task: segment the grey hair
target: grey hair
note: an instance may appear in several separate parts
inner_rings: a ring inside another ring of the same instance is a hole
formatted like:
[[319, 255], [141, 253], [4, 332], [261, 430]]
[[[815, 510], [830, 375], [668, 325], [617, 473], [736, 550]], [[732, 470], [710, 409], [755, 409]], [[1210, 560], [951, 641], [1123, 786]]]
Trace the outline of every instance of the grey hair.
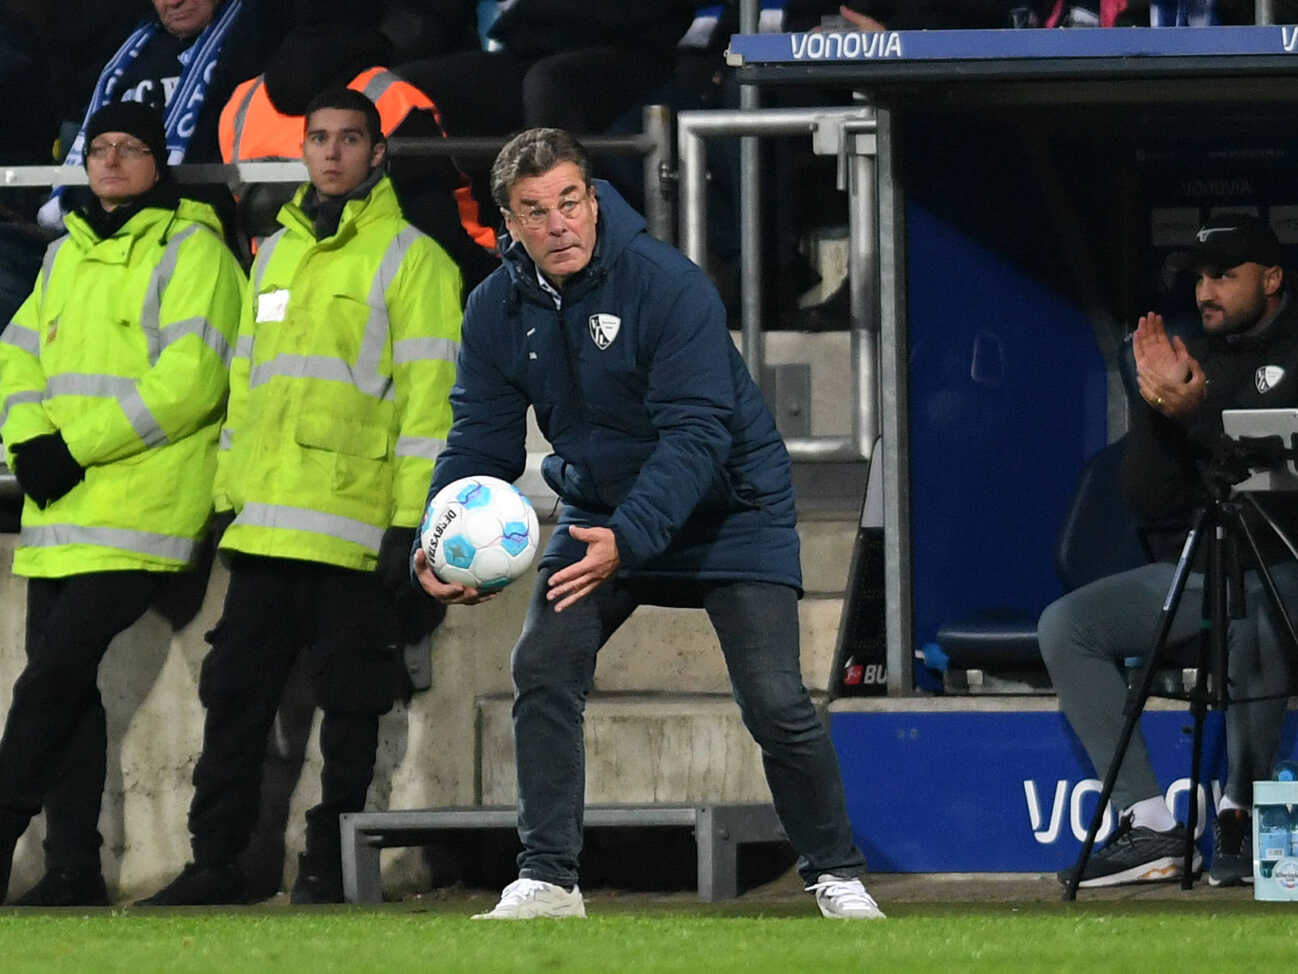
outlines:
[[511, 138], [500, 150], [491, 168], [491, 191], [494, 202], [503, 210], [508, 210], [511, 187], [520, 179], [542, 175], [563, 162], [572, 162], [579, 168], [584, 184], [590, 186], [591, 170], [589, 157], [584, 147], [570, 132], [556, 128], [532, 128], [521, 132]]

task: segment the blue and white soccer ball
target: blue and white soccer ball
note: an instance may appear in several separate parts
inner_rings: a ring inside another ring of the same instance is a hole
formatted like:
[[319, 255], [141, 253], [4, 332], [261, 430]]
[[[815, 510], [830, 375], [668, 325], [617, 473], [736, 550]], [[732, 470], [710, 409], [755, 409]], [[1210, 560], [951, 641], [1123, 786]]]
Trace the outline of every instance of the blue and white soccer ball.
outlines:
[[511, 484], [491, 476], [475, 476], [460, 479], [442, 488], [430, 502], [420, 529], [421, 544], [434, 572], [443, 582], [461, 584], [484, 591], [499, 590], [525, 572], [535, 557], [540, 535], [538, 519], [530, 501]]

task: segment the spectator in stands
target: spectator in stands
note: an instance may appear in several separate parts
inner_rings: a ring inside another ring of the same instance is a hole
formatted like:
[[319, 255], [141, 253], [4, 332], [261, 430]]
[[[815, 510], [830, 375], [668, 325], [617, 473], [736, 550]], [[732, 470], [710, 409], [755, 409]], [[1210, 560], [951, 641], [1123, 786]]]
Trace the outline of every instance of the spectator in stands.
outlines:
[[585, 134], [600, 133], [631, 104], [666, 81], [672, 68], [674, 48], [693, 18], [694, 3], [684, 0], [655, 4], [615, 4], [597, 0], [517, 0], [501, 6], [501, 13], [488, 33], [501, 49], [466, 51], [397, 67], [397, 72], [425, 91], [439, 107], [446, 129], [451, 135], [504, 134], [525, 126], [550, 125]]
[[[426, 92], [438, 106], [445, 129], [451, 136], [504, 135], [532, 126], [554, 126], [582, 134], [600, 134], [631, 109], [652, 100], [671, 77], [676, 44], [692, 21], [695, 5], [691, 0], [669, 0], [657, 3], [611, 3], [606, 0], [513, 0], [500, 4], [501, 15], [489, 28], [492, 50], [465, 51], [397, 66], [396, 72]], [[485, 166], [465, 164], [474, 175], [477, 198], [487, 199]]]
[[[1197, 466], [1207, 460], [1220, 433], [1223, 408], [1298, 407], [1298, 301], [1286, 290], [1281, 249], [1271, 228], [1255, 217], [1224, 213], [1198, 231], [1198, 243], [1183, 259], [1197, 274], [1196, 296], [1205, 335], [1188, 343], [1168, 337], [1159, 314], [1142, 316], [1133, 340], [1141, 401], [1134, 404], [1122, 470], [1124, 494], [1137, 515], [1148, 519], [1187, 515], [1206, 495]], [[1122, 660], [1150, 652], [1173, 575], [1176, 549], [1165, 560], [1112, 576], [1071, 592], [1046, 608], [1039, 622], [1039, 643], [1064, 711], [1099, 774], [1104, 774], [1117, 746], [1127, 692]], [[1117, 834], [1091, 857], [1079, 885], [1098, 886], [1177, 879], [1183, 868], [1184, 830], [1171, 816], [1138, 730], [1116, 779], [1112, 800], [1121, 811]], [[1215, 821], [1211, 885], [1236, 885], [1252, 877], [1251, 781], [1270, 776], [1286, 708], [1282, 698], [1230, 705], [1226, 712], [1228, 776]], [[1229, 693], [1238, 700], [1285, 692], [1290, 685], [1288, 637], [1265, 596], [1256, 570], [1244, 572], [1248, 616], [1230, 623]], [[1298, 599], [1298, 568], [1264, 522], [1245, 508], [1281, 592], [1290, 606]], [[1170, 645], [1197, 644], [1201, 625], [1202, 572], [1192, 572], [1170, 630]], [[1293, 538], [1298, 522], [1292, 503], [1282, 503], [1275, 511]]]
[[[214, 161], [219, 157], [216, 142], [217, 117], [235, 83], [257, 73], [284, 31], [285, 17], [278, 0], [153, 0], [154, 15], [142, 21], [103, 68], [90, 99], [86, 118], [105, 105], [119, 101], [137, 101], [163, 114], [168, 164], [175, 165], [183, 161]], [[40, 222], [49, 229], [57, 229], [64, 206], [64, 187], [57, 187], [48, 203], [41, 209]], [[65, 163], [80, 164], [85, 143], [84, 124], [69, 148]]]
[[[834, 750], [800, 679], [797, 602], [801, 581], [789, 459], [775, 424], [726, 330], [722, 302], [700, 269], [646, 233], [645, 222], [608, 183], [592, 180], [585, 150], [568, 132], [533, 128], [509, 140], [492, 166], [493, 195], [512, 240], [501, 267], [470, 298], [452, 398], [456, 419], [433, 476], [430, 496], [462, 476], [488, 474], [512, 481], [524, 471], [526, 415], [531, 405], [556, 453], [543, 464], [545, 479], [565, 502], [560, 523], [544, 556], [522, 634], [513, 651], [514, 723], [519, 802], [520, 878], [507, 886], [489, 918], [585, 916], [577, 883], [584, 789], [582, 716], [599, 648], [641, 603], [705, 607], [716, 628], [746, 724], [759, 742], [778, 814], [801, 859], [800, 870], [826, 916], [869, 918], [883, 915], [858, 878], [866, 864], [852, 839]], [[418, 582], [434, 598], [450, 604], [482, 601], [479, 591], [439, 581], [420, 547], [413, 554]]]
[[[347, 86], [372, 96], [379, 111], [384, 136], [410, 138], [444, 138], [435, 106], [424, 93], [385, 68], [388, 44], [382, 34], [358, 24], [302, 26], [291, 30], [269, 62], [265, 73], [238, 86], [222, 111], [219, 130], [222, 159], [227, 162], [292, 158], [301, 151], [303, 111], [314, 95], [329, 88]], [[448, 156], [408, 156], [387, 164], [406, 220], [441, 244], [461, 268], [466, 293], [497, 267], [494, 230], [484, 225], [467, 180]], [[272, 223], [279, 206], [287, 198], [280, 185], [248, 186], [241, 196], [241, 208], [253, 217], [247, 229], [257, 237], [266, 231], [257, 224]]]
[[168, 177], [165, 138], [157, 113], [139, 104], [106, 105], [86, 124], [87, 170], [94, 202], [67, 216], [67, 235], [52, 243], [33, 291], [0, 337], [0, 432], [8, 461], [26, 497], [13, 571], [27, 578], [26, 667], [16, 683], [0, 748], [0, 897], [6, 892], [15, 844], [34, 815], [46, 804], [46, 874], [18, 903], [23, 906], [107, 905], [97, 826], [106, 770], [105, 713], [96, 683], [99, 663], [111, 640], [143, 615], [165, 579], [186, 568], [196, 553], [211, 511], [211, 474], [244, 280], [211, 207], [182, 197]]
[[211, 634], [212, 650], [204, 660], [199, 691], [207, 713], [189, 818], [194, 861], [145, 905], [239, 903], [245, 894], [236, 861], [255, 826], [266, 738], [294, 661], [304, 650], [321, 710], [322, 800], [307, 813], [306, 847], [290, 897], [297, 903], [342, 901], [339, 814], [362, 810], [373, 772], [380, 720], [405, 679], [399, 648], [435, 628], [445, 611], [410, 589], [409, 553], [423, 510], [424, 489], [451, 422], [449, 401], [460, 322], [460, 276], [444, 250], [404, 221], [382, 164], [385, 148], [378, 111], [359, 91], [341, 89], [323, 92], [306, 108], [303, 154], [310, 180], [280, 212], [283, 229], [259, 248], [244, 306], [214, 489], [216, 510], [230, 522], [219, 548], [229, 556], [230, 581], [222, 618]]

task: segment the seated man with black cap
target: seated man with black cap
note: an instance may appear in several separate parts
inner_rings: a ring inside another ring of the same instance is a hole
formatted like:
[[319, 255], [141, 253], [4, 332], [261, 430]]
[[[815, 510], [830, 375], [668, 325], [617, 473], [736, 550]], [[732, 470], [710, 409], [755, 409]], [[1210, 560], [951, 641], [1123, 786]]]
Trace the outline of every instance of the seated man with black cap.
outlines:
[[[1168, 336], [1159, 313], [1142, 315], [1132, 340], [1141, 401], [1133, 402], [1122, 470], [1122, 494], [1141, 519], [1164, 519], [1187, 515], [1207, 497], [1198, 466], [1211, 458], [1222, 433], [1222, 410], [1298, 407], [1298, 303], [1288, 291], [1281, 248], [1271, 227], [1254, 216], [1223, 213], [1199, 229], [1193, 249], [1169, 258], [1172, 267], [1196, 274], [1195, 296], [1205, 334], [1189, 341]], [[1099, 580], [1066, 595], [1044, 609], [1038, 628], [1039, 643], [1063, 710], [1101, 777], [1114, 754], [1123, 724], [1127, 688], [1122, 661], [1151, 651], [1180, 546], [1163, 560]], [[1184, 827], [1174, 820], [1151, 766], [1145, 743], [1138, 728], [1116, 778], [1112, 801], [1121, 814], [1116, 834], [1092, 855], [1079, 884], [1084, 887], [1180, 879], [1183, 867]], [[1211, 885], [1235, 885], [1252, 881], [1251, 781], [1270, 777], [1285, 711], [1284, 697], [1230, 705], [1226, 711], [1228, 775], [1215, 820]], [[1235, 701], [1283, 693], [1289, 685], [1291, 648], [1283, 625], [1266, 597], [1257, 570], [1241, 551], [1247, 614], [1230, 622], [1228, 690]], [[1298, 565], [1255, 511], [1244, 511], [1286, 605], [1298, 605]], [[1204, 574], [1193, 570], [1171, 624], [1168, 646], [1194, 654], [1200, 632]], [[1298, 512], [1289, 494], [1259, 498], [1287, 534], [1298, 538]]]
[[195, 560], [212, 508], [212, 479], [245, 278], [223, 241], [221, 224], [210, 206], [183, 197], [168, 177], [165, 137], [159, 115], [147, 106], [126, 101], [103, 107], [86, 126], [86, 166], [93, 201], [66, 216], [67, 234], [52, 242], [34, 288], [0, 336], [0, 431], [7, 460], [26, 496], [12, 571], [27, 578], [26, 665], [15, 685], [0, 746], [0, 901], [5, 896], [16, 842], [43, 806], [46, 813], [46, 875], [16, 905], [49, 906], [108, 904], [100, 863], [98, 822], [106, 772], [106, 716], [97, 685], [98, 665], [113, 638], [142, 616], [166, 580]]

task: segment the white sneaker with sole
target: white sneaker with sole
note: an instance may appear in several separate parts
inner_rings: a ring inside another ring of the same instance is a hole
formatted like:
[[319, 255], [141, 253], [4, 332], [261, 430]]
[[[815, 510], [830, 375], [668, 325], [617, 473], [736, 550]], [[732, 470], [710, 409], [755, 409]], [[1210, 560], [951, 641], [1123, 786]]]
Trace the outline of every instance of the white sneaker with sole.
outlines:
[[821, 874], [815, 884], [805, 887], [806, 891], [815, 893], [817, 903], [823, 916], [832, 919], [881, 919], [886, 917], [859, 878], [843, 878], [828, 874]]
[[513, 920], [539, 918], [585, 917], [584, 901], [578, 887], [574, 886], [571, 892], [558, 885], [528, 878], [519, 878], [505, 887], [497, 904], [490, 912], [473, 915], [473, 919], [500, 919]]

